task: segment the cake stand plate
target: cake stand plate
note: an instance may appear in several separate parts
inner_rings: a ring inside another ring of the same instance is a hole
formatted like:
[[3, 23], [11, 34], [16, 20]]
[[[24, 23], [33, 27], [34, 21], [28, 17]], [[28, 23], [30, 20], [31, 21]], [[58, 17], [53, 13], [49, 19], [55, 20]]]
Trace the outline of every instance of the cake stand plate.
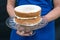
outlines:
[[[23, 27], [23, 25], [18, 24], [15, 22], [14, 21], [14, 17], [9, 17], [6, 21], [6, 23], [8, 27], [13, 29], [18, 30], [19, 27]], [[29, 26], [28, 29], [33, 30], [40, 29], [46, 26], [47, 24], [49, 24], [44, 21], [43, 20], [41, 17], [40, 23], [36, 25], [33, 26]], [[24, 25], [24, 27], [25, 27], [25, 26]]]

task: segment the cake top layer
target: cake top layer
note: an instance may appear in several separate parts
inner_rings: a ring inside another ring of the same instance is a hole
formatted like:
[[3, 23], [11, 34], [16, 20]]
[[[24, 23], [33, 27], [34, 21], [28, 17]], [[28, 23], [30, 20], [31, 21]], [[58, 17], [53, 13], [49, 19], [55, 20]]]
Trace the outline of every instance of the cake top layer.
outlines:
[[19, 6], [18, 6], [14, 9], [16, 12], [27, 13], [31, 13], [41, 11], [41, 7], [36, 5], [21, 5]]

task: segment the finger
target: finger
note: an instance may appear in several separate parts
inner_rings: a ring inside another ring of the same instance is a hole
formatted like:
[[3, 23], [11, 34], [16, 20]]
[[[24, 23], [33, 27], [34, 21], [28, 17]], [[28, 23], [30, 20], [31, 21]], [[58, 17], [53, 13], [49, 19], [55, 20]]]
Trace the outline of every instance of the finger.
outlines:
[[17, 31], [16, 33], [19, 35], [24, 36], [28, 36], [31, 35], [27, 33], [26, 35], [23, 30], [22, 32]]
[[21, 34], [21, 36], [29, 36], [31, 34]]
[[31, 36], [33, 32], [31, 31], [30, 32], [26, 32], [25, 31], [24, 36]]
[[22, 30], [21, 32], [19, 31], [15, 32], [20, 35], [24, 34], [24, 32]]

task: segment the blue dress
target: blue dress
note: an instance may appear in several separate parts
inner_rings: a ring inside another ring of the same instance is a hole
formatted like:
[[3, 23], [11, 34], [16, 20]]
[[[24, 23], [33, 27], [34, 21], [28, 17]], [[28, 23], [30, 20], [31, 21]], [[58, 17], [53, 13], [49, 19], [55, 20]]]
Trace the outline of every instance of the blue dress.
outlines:
[[[17, 34], [16, 35], [16, 30], [12, 30], [10, 38], [10, 40], [55, 40], [55, 26], [54, 21], [52, 21], [48, 23], [48, 25], [43, 28], [36, 30], [35, 29], [36, 34], [31, 36], [27, 36], [25, 37], [26, 36], [21, 36]], [[42, 10], [41, 16], [44, 16], [45, 15], [53, 9], [53, 5], [51, 0], [16, 0], [17, 6], [25, 4], [32, 4], [36, 5], [41, 6]]]

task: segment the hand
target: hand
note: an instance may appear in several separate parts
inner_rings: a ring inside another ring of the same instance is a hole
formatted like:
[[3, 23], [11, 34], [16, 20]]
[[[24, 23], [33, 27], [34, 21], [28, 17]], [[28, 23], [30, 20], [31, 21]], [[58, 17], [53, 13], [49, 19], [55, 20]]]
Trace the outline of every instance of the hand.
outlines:
[[24, 36], [29, 36], [33, 33], [31, 32], [26, 32], [26, 33], [23, 31], [20, 32], [20, 31], [15, 32], [19, 35]]
[[32, 33], [32, 31], [28, 30], [24, 30], [24, 28], [22, 27], [20, 27], [19, 30], [18, 29], [16, 33], [19, 35], [24, 36], [30, 36]]

